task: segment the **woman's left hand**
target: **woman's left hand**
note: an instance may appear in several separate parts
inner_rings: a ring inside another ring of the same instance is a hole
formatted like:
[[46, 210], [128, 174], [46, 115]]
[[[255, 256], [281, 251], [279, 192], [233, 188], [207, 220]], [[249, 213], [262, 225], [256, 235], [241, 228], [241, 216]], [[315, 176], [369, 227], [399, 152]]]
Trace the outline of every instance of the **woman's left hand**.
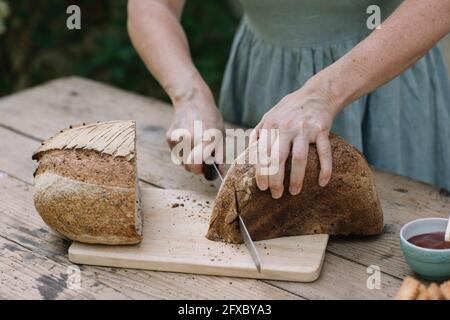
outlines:
[[[338, 110], [329, 95], [319, 91], [310, 89], [306, 83], [304, 87], [284, 97], [278, 104], [265, 114], [260, 122], [253, 131], [250, 139], [251, 143], [258, 141], [258, 161], [256, 165], [256, 181], [260, 190], [270, 189], [273, 198], [277, 199], [282, 196], [284, 189], [283, 183], [285, 172], [285, 163], [292, 148], [292, 162], [289, 192], [294, 196], [301, 192], [309, 150], [309, 143], [315, 143], [320, 161], [321, 168], [318, 183], [323, 187], [330, 181], [332, 169], [332, 154], [329, 135], [333, 120]], [[275, 138], [271, 141], [270, 135], [261, 135], [261, 129], [278, 129]], [[269, 165], [278, 162], [278, 170], [272, 175], [267, 174]], [[273, 146], [277, 143], [278, 148]]]

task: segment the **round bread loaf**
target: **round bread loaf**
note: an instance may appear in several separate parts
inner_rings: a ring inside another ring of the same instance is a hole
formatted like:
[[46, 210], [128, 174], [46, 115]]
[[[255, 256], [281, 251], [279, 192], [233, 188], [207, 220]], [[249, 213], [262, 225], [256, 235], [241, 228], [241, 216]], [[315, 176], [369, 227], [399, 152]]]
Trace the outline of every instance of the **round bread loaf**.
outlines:
[[37, 210], [47, 225], [70, 239], [82, 242], [114, 245], [139, 243], [142, 239], [142, 222], [140, 197], [137, 179], [136, 156], [136, 127], [134, 121], [111, 121], [107, 122], [77, 126], [64, 130], [54, 137], [44, 142], [34, 154], [33, 159], [38, 161], [38, 167], [35, 173], [35, 189], [34, 202]]
[[[330, 139], [332, 149], [333, 163], [331, 181], [324, 187], [319, 187], [318, 182], [320, 164], [315, 145], [311, 143], [302, 190], [299, 195], [292, 196], [288, 191], [291, 163], [291, 158], [287, 160], [284, 187], [284, 193], [281, 199], [276, 200], [272, 198], [269, 190], [263, 191], [259, 190], [256, 184], [254, 168], [248, 161], [249, 154], [248, 149], [242, 154], [238, 158], [230, 168], [221, 186], [214, 204], [207, 238], [212, 240], [239, 243], [243, 242], [237, 219], [237, 208], [246, 225], [253, 240], [261, 240], [287, 236], [315, 234], [348, 235], [372, 235], [380, 233], [383, 228], [383, 213], [375, 187], [372, 173], [366, 161], [360, 152], [337, 135], [331, 134]], [[244, 156], [247, 161], [242, 161]], [[236, 207], [236, 198], [238, 202]]]

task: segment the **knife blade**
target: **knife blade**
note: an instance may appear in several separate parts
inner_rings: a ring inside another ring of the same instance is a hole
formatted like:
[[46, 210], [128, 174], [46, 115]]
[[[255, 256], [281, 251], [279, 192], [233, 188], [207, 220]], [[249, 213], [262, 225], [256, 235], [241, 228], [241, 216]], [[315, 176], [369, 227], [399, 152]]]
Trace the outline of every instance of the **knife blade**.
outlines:
[[[240, 232], [244, 240], [245, 245], [254, 263], [258, 273], [261, 273], [261, 265], [260, 258], [259, 254], [249, 233], [244, 221], [241, 216], [240, 213], [237, 196], [237, 194], [235, 191], [235, 198], [236, 208], [238, 219]], [[219, 178], [223, 183], [223, 178], [215, 163], [210, 166], [213, 166]]]

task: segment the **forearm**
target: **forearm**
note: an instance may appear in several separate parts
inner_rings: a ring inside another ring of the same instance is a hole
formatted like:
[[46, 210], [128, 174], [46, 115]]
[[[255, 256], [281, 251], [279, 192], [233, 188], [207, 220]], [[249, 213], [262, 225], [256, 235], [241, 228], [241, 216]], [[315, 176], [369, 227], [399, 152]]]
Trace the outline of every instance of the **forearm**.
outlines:
[[450, 0], [435, 0], [431, 1], [415, 0], [406, 0], [381, 26], [381, 28], [374, 31], [347, 54], [311, 79], [312, 87], [318, 87], [322, 91], [327, 92], [330, 101], [338, 111], [354, 100], [368, 93], [397, 76], [413, 64], [444, 36], [450, 31]]
[[141, 57], [149, 70], [162, 86], [174, 103], [192, 95], [199, 91], [209, 91], [193, 63], [190, 54], [187, 39], [179, 21], [184, 3], [182, 0], [129, 0], [128, 9], [128, 28], [131, 40], [138, 53]]

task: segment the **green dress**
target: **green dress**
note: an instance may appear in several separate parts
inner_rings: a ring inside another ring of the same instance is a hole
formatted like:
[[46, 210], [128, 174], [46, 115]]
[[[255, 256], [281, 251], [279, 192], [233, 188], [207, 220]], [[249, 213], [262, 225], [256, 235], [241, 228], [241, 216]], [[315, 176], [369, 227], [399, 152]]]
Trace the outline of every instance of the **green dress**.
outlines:
[[[382, 19], [386, 18], [402, 1], [395, 0], [241, 0], [244, 10], [244, 15], [234, 40], [223, 81], [219, 105], [225, 120], [250, 127], [255, 126], [266, 112], [288, 93], [298, 89], [312, 76], [341, 57], [371, 32], [366, 26], [367, 6], [375, 4], [381, 8]], [[436, 46], [414, 65], [393, 80], [347, 106], [335, 118], [332, 130], [362, 151], [369, 163], [380, 169], [412, 177], [450, 190], [450, 85], [446, 68], [440, 48]]]

